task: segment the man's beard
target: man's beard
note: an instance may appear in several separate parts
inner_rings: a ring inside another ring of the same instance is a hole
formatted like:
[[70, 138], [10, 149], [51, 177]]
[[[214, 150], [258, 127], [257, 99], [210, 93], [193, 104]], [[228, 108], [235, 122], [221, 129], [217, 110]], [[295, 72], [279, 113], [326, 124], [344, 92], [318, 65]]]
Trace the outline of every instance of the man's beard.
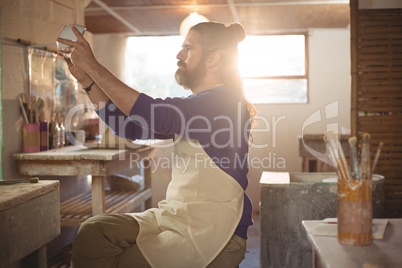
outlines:
[[178, 65], [182, 68], [178, 68], [175, 74], [175, 78], [177, 83], [185, 89], [194, 89], [202, 83], [205, 75], [206, 73], [206, 69], [203, 58], [201, 59], [199, 63], [197, 65], [193, 70], [188, 70], [184, 62], [180, 61], [179, 61]]

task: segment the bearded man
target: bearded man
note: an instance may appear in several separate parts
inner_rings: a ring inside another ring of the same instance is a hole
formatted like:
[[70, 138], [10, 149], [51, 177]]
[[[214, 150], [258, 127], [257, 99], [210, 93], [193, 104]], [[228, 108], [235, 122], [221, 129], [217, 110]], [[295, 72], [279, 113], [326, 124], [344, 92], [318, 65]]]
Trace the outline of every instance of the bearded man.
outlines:
[[[101, 119], [120, 137], [128, 139], [173, 139], [175, 156], [179, 159], [173, 167], [172, 178], [167, 190], [166, 199], [158, 203], [158, 207], [149, 209], [143, 212], [114, 215], [100, 215], [92, 217], [82, 224], [73, 245], [72, 263], [73, 267], [210, 267], [237, 267], [243, 259], [246, 251], [247, 229], [252, 223], [252, 204], [245, 191], [248, 184], [247, 174], [249, 170], [248, 157], [251, 122], [255, 110], [245, 99], [237, 66], [238, 51], [236, 45], [246, 37], [243, 27], [236, 23], [228, 25], [212, 22], [196, 24], [189, 31], [177, 56], [178, 68], [175, 77], [178, 84], [192, 91], [192, 95], [186, 98], [176, 98], [156, 99], [129, 87], [115, 77], [97, 61], [84, 37], [72, 26], [73, 31], [77, 37], [77, 42], [58, 38], [57, 41], [72, 47], [71, 59], [65, 58], [71, 72], [87, 92], [90, 99], [94, 104]], [[124, 124], [116, 125], [111, 122], [123, 122], [116, 118], [124, 118]]]

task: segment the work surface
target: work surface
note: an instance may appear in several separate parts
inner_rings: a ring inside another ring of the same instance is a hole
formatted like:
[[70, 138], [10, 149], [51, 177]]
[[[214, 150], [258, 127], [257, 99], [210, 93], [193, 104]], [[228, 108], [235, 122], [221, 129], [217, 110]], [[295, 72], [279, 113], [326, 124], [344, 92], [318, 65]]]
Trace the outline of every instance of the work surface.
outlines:
[[313, 235], [314, 230], [321, 221], [303, 221], [303, 226], [307, 232], [308, 238], [312, 244], [313, 250], [318, 256], [320, 264], [318, 267], [336, 268], [338, 267], [357, 268], [367, 267], [384, 268], [398, 268], [402, 267], [402, 219], [390, 219], [384, 235], [384, 239], [374, 239], [371, 244], [362, 246], [352, 246], [339, 244], [337, 238], [338, 237], [322, 236]]
[[[101, 160], [110, 161], [124, 156], [129, 150], [125, 149], [110, 149], [92, 148], [73, 146], [68, 146], [61, 148], [47, 151], [32, 153], [20, 153], [14, 155], [14, 159], [19, 160]], [[131, 150], [137, 150], [142, 148], [135, 148]]]
[[25, 153], [13, 154], [16, 161], [18, 171], [21, 175], [36, 176], [77, 176], [84, 175], [103, 176], [111, 174], [124, 168], [133, 167], [139, 167], [140, 162], [144, 157], [148, 157], [152, 149], [149, 147], [142, 147], [135, 149], [89, 149], [85, 147], [70, 146], [42, 152], [30, 153]]
[[36, 253], [39, 257], [37, 258], [39, 263], [28, 267], [46, 267], [46, 244], [55, 238], [60, 234], [60, 206], [59, 181], [53, 180], [49, 180], [36, 183], [20, 183], [9, 185], [0, 185], [0, 267], [19, 267], [19, 261], [30, 254]]
[[44, 181], [42, 180], [37, 183], [29, 183], [29, 180], [27, 180], [27, 183], [19, 183], [8, 185], [0, 185], [0, 211], [2, 211], [10, 208], [15, 207], [26, 202], [31, 199], [44, 195], [52, 191], [59, 189], [59, 181], [48, 181], [50, 180]]
[[[91, 193], [86, 193], [72, 198], [66, 201], [61, 204], [61, 221], [62, 226], [78, 226], [91, 216], [106, 213], [120, 213], [129, 212], [146, 201], [145, 207], [150, 207], [152, 203], [152, 198], [150, 164], [145, 164], [153, 151], [152, 147], [139, 144], [137, 148], [112, 149], [96, 148], [92, 149], [84, 147], [70, 146], [42, 152], [14, 154], [18, 173], [24, 176], [86, 176], [90, 175], [92, 179], [92, 184]], [[128, 170], [130, 175], [141, 174], [144, 178], [144, 183], [145, 187], [142, 191], [136, 192], [105, 191], [105, 180], [106, 176], [118, 174], [124, 170]]]

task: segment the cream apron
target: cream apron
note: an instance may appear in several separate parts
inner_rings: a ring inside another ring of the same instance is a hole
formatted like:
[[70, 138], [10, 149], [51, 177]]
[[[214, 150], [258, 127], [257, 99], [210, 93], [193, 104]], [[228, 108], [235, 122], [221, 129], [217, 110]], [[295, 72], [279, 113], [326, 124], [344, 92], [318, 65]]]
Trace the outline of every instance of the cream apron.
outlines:
[[166, 200], [159, 201], [158, 208], [153, 208], [141, 213], [130, 213], [139, 222], [140, 232], [137, 238], [137, 244], [149, 264], [153, 267], [172, 267], [176, 268], [205, 267], [215, 259], [229, 241], [238, 225], [243, 211], [243, 205], [244, 191], [237, 181], [215, 165], [196, 140], [192, 140], [182, 137], [176, 136], [174, 152], [172, 179], [167, 189]]

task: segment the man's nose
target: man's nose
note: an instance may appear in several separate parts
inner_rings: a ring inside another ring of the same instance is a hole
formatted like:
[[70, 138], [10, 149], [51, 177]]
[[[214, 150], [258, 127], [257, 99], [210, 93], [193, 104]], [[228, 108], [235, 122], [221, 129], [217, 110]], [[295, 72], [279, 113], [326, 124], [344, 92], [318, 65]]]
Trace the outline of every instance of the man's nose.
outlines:
[[178, 60], [185, 60], [186, 56], [184, 52], [184, 49], [180, 50], [176, 57]]

